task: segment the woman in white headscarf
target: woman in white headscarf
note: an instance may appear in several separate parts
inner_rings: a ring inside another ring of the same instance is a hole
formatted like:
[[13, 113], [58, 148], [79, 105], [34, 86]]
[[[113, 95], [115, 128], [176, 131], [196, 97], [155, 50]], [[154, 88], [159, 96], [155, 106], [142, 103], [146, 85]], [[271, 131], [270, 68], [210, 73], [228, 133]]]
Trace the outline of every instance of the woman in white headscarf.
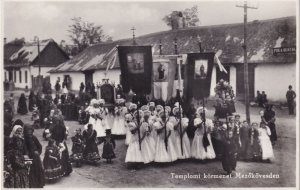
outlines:
[[10, 135], [11, 140], [10, 143], [10, 148], [8, 152], [8, 160], [10, 161], [13, 172], [13, 180], [14, 188], [29, 188], [29, 177], [28, 170], [29, 166], [31, 163], [27, 161], [25, 161], [25, 157], [26, 153], [25, 144], [23, 136], [23, 130], [22, 126], [18, 125], [15, 125]]

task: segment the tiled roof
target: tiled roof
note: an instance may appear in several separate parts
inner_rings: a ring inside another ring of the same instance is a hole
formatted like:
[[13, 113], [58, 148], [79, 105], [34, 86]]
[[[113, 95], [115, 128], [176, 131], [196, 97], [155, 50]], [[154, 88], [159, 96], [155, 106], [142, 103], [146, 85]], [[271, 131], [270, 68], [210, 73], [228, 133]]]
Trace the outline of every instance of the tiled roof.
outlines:
[[[222, 63], [243, 63], [243, 32], [244, 26], [242, 22], [237, 24], [233, 24], [193, 27], [177, 30], [165, 31], [141, 36], [135, 39], [139, 45], [153, 45], [153, 54], [159, 54], [159, 45], [160, 39], [162, 44], [162, 54], [174, 54], [174, 39], [177, 38], [178, 50], [179, 54], [191, 53], [199, 51], [198, 38], [202, 40], [202, 47], [207, 51], [215, 51]], [[291, 47], [296, 46], [296, 17], [285, 17], [276, 19], [248, 22], [248, 35], [247, 39], [248, 43], [247, 49], [248, 59], [250, 63], [270, 63], [295, 62], [297, 55], [283, 55], [273, 56], [273, 47]], [[119, 68], [117, 52], [113, 50], [117, 46], [128, 45], [132, 45], [132, 39], [125, 39], [116, 41], [109, 43], [103, 43], [92, 46], [86, 49], [82, 52], [68, 61], [63, 63], [50, 72], [80, 71], [106, 69], [107, 64], [116, 57], [116, 62], [112, 65], [110, 65], [110, 69]]]

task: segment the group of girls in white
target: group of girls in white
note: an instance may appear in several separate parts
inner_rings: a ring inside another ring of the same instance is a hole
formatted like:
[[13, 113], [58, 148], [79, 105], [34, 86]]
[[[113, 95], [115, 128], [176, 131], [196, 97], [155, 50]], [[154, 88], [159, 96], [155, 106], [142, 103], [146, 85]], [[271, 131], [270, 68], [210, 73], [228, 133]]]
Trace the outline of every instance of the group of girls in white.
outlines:
[[[105, 129], [111, 129], [112, 135], [121, 135], [126, 136], [125, 143], [128, 146], [125, 161], [129, 166], [152, 163], [171, 163], [177, 160], [194, 159], [203, 161], [208, 160], [221, 159], [226, 167], [223, 169], [229, 173], [235, 170], [237, 159], [250, 161], [255, 160], [262, 160], [268, 162], [274, 160], [273, 148], [269, 138], [270, 134], [270, 130], [263, 120], [260, 124], [256, 123], [249, 124], [245, 121], [240, 123], [240, 116], [229, 117], [228, 122], [214, 121], [204, 116], [206, 108], [200, 107], [197, 109], [193, 123], [194, 130], [194, 136], [190, 139], [186, 132], [190, 123], [188, 118], [184, 115], [182, 110], [177, 102], [172, 108], [169, 106], [155, 105], [154, 101], [139, 107], [133, 103], [128, 103], [125, 107], [125, 100], [118, 98], [112, 115], [103, 105], [103, 100], [92, 100], [90, 106], [86, 109], [90, 116], [89, 123], [93, 125], [98, 138], [102, 139], [106, 136]], [[107, 117], [113, 117], [113, 124], [110, 126], [107, 121]], [[234, 142], [231, 147], [230, 141]], [[229, 164], [233, 166], [228, 168]], [[225, 154], [229, 152], [232, 154]]]

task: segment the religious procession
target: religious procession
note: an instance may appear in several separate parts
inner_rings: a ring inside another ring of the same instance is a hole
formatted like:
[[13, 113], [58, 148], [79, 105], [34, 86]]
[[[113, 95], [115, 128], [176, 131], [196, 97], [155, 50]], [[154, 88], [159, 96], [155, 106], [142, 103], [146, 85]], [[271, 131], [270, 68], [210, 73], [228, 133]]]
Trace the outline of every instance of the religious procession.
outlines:
[[[4, 39], [4, 47], [3, 145], [3, 180], [2, 184], [4, 188], [71, 188], [170, 187], [174, 188], [193, 187], [219, 188], [246, 187], [288, 187], [296, 185], [297, 129], [297, 111], [296, 38], [296, 17], [286, 13], [279, 18], [275, 15], [270, 19], [247, 21], [246, 12], [243, 23], [235, 23], [197, 26], [198, 6], [190, 2], [148, 2], [149, 6], [138, 2], [127, 2], [135, 12], [131, 19], [143, 18], [147, 20], [147, 14], [138, 10], [152, 8], [160, 19], [155, 25], [159, 28], [152, 33], [144, 30], [136, 19], [136, 27], [121, 25], [120, 21], [110, 31], [116, 35], [123, 35], [127, 39], [114, 40], [104, 33], [102, 26], [98, 26], [79, 17], [74, 17], [69, 26], [68, 34], [73, 44], [64, 40], [58, 43], [54, 40], [55, 33], [48, 34], [53, 38], [41, 39], [35, 35], [33, 42], [24, 38], [17, 38], [8, 42]], [[110, 2], [78, 3], [79, 4], [66, 3], [68, 7], [58, 3], [49, 4], [44, 2], [45, 7], [52, 6], [67, 14], [80, 12], [87, 6], [90, 11], [85, 15], [93, 15], [94, 7], [98, 7], [95, 16], [106, 10], [115, 11]], [[218, 2], [198, 2], [203, 6], [211, 9], [211, 5], [225, 7], [234, 4]], [[12, 8], [26, 6], [20, 2], [7, 3], [5, 14], [13, 13]], [[118, 7], [118, 14], [101, 16], [96, 19], [115, 18], [123, 9], [122, 3], [114, 3], [113, 7]], [[235, 7], [246, 10], [251, 8], [246, 0], [243, 4]], [[159, 24], [162, 20], [171, 29], [161, 31]], [[285, 3], [271, 4], [280, 7], [295, 4]], [[187, 9], [178, 10], [179, 5]], [[29, 7], [36, 4], [27, 2]], [[215, 15], [205, 15], [209, 19]], [[141, 24], [152, 22], [152, 16], [150, 20]], [[64, 23], [69, 23], [63, 16]], [[285, 8], [290, 11], [293, 6]], [[58, 29], [65, 26], [54, 26]], [[6, 17], [10, 21], [14, 17]], [[199, 10], [205, 11], [199, 5]]]

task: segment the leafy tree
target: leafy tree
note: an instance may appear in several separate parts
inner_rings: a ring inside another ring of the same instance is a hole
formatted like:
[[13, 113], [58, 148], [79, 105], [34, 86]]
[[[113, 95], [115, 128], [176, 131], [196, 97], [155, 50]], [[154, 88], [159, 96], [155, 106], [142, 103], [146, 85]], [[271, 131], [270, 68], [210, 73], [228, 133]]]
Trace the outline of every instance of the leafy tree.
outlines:
[[105, 41], [105, 40], [110, 37], [105, 35], [101, 25], [95, 25], [94, 23], [85, 21], [80, 17], [77, 17], [70, 19], [74, 22], [70, 25], [69, 26], [69, 31], [68, 29], [70, 39], [77, 47], [79, 52], [80, 52], [89, 46], [95, 44]]
[[173, 29], [177, 29], [178, 28], [178, 24], [176, 20], [177, 19], [180, 17], [184, 18], [183, 19], [183, 27], [196, 26], [197, 26], [200, 20], [199, 21], [198, 14], [198, 5], [197, 7], [196, 5], [191, 8], [187, 8], [182, 11], [171, 11], [173, 12], [169, 14], [164, 17], [163, 20], [165, 23]]

